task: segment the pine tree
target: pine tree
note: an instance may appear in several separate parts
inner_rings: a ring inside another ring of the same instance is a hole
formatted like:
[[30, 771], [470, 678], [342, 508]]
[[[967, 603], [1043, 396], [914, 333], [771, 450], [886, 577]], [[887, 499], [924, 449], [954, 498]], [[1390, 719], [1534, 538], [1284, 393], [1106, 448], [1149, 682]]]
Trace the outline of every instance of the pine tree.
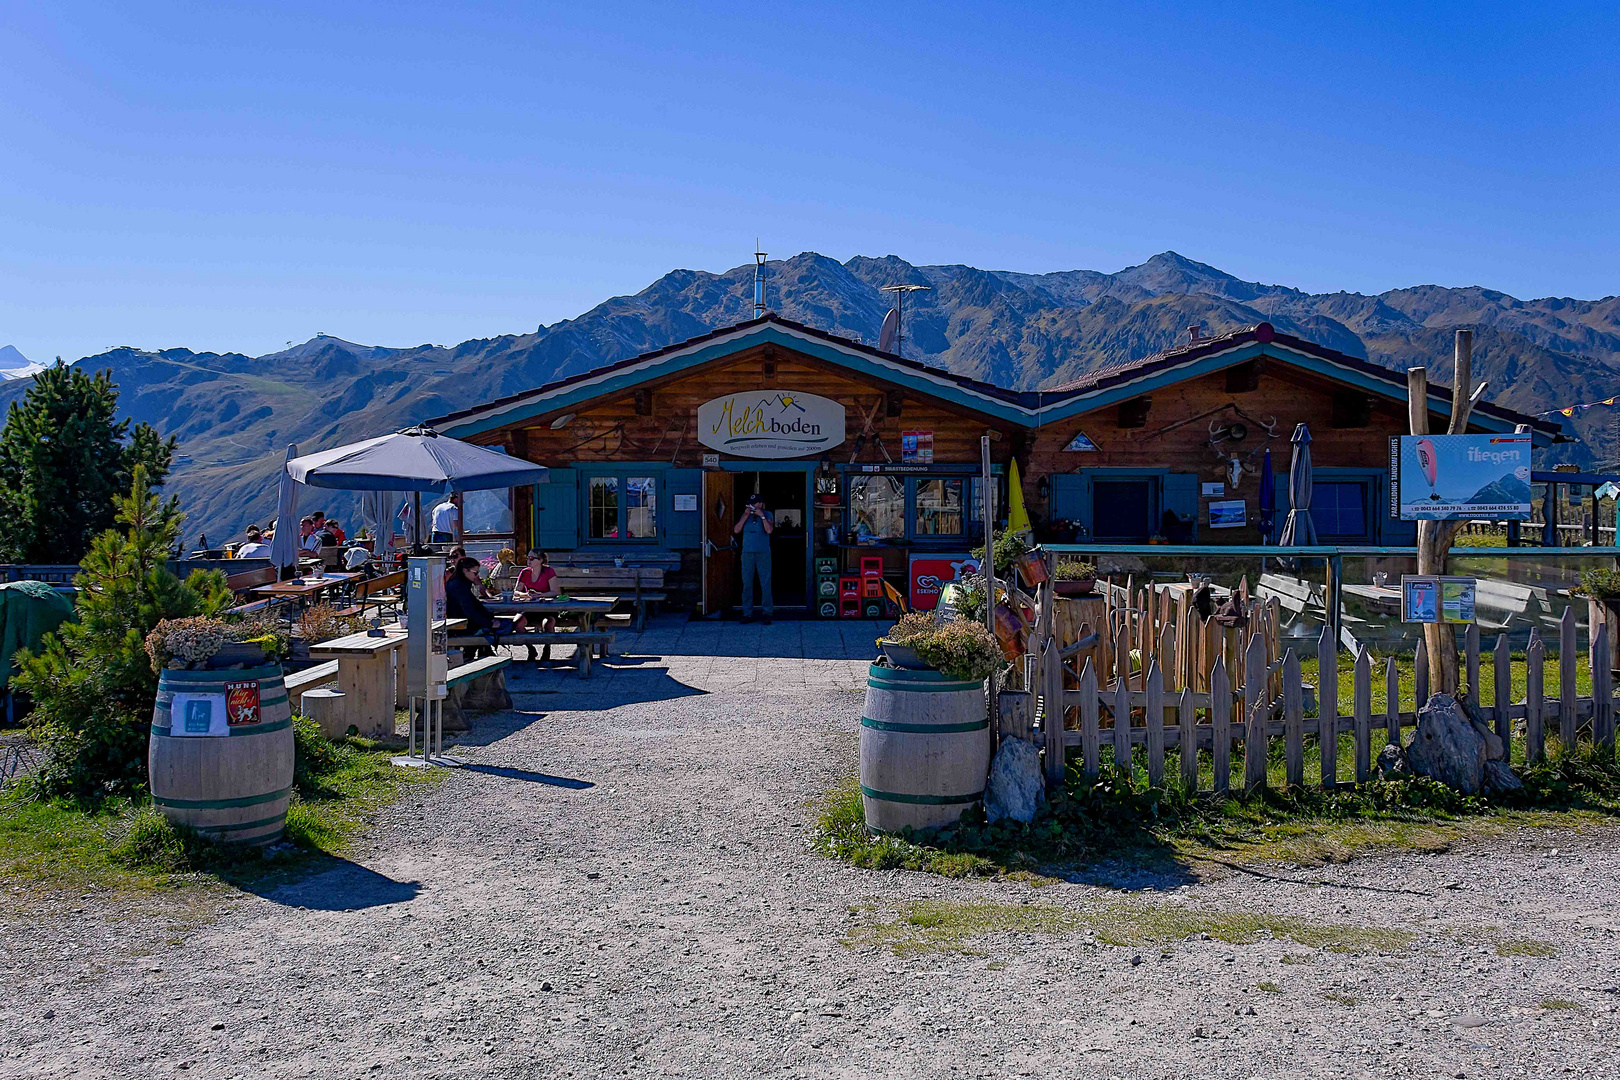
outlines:
[[77, 576], [76, 619], [45, 638], [40, 654], [17, 653], [20, 672], [12, 683], [34, 699], [30, 728], [46, 752], [46, 762], [34, 778], [44, 794], [86, 798], [139, 792], [146, 785], [146, 747], [158, 682], [144, 647], [145, 637], [161, 619], [217, 613], [232, 601], [222, 573], [195, 571], [183, 583], [165, 568], [170, 552], [178, 540], [183, 519], [177, 499], [161, 500], [152, 490], [144, 465], [134, 466], [130, 495], [113, 495], [117, 525], [95, 538]]
[[72, 563], [87, 553], [94, 538], [114, 524], [114, 498], [130, 488], [134, 467], [144, 464], [150, 484], [160, 485], [168, 473], [177, 442], [163, 439], [152, 426], [117, 420], [118, 389], [107, 370], [92, 375], [59, 362], [36, 375], [23, 400], [11, 404], [0, 439], [0, 557], [17, 562]]

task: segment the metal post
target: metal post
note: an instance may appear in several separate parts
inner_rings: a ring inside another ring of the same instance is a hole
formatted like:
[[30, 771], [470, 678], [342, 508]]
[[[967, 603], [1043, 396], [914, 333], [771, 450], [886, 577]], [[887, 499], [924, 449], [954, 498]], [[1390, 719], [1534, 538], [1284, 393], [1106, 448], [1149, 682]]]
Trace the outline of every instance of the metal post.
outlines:
[[[982, 504], [981, 509], [984, 525], [985, 557], [983, 566], [986, 583], [986, 625], [992, 636], [996, 633], [995, 619], [996, 593], [994, 557], [994, 494], [990, 450], [990, 437], [984, 434], [981, 438], [981, 472]], [[998, 703], [997, 678], [993, 673], [988, 681], [989, 691], [989, 714], [991, 731], [996, 734], [999, 730], [997, 719]]]
[[1327, 624], [1331, 631], [1331, 636], [1336, 651], [1341, 639], [1341, 620], [1343, 569], [1341, 555], [1335, 554], [1326, 561], [1326, 608]]

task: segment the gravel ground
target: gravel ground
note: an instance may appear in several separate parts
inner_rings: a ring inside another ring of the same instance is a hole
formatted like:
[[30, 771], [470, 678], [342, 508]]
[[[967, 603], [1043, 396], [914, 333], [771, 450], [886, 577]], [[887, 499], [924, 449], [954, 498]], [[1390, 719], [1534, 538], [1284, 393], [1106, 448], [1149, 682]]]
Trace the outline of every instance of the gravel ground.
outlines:
[[[640, 653], [586, 683], [553, 672], [513, 677], [516, 712], [481, 722], [463, 751], [475, 765], [383, 812], [353, 860], [266, 894], [112, 907], [88, 897], [3, 923], [0, 1076], [121, 1077], [176, 1074], [212, 1077], [979, 1076], [1219, 1077], [1616, 1075], [1617, 917], [1620, 871], [1612, 830], [1525, 833], [1440, 854], [1383, 856], [1325, 868], [1276, 867], [1156, 876], [1104, 866], [1092, 880], [1036, 886], [854, 870], [810, 853], [811, 801], [852, 769], [863, 673], [857, 636], [842, 660], [830, 641], [796, 629], [796, 645], [714, 629], [658, 625], [642, 638]], [[1089, 934], [989, 933], [960, 950], [899, 956], [863, 937], [894, 917], [894, 905], [923, 898], [1057, 906], [1079, 912], [1109, 937], [1098, 907], [1122, 904], [1209, 921], [1215, 935], [1178, 935], [1166, 945], [1108, 946]], [[1371, 953], [1341, 953], [1266, 934], [1246, 945], [1220, 941], [1222, 919], [1258, 914], [1286, 926], [1412, 930], [1410, 944], [1374, 933]]]

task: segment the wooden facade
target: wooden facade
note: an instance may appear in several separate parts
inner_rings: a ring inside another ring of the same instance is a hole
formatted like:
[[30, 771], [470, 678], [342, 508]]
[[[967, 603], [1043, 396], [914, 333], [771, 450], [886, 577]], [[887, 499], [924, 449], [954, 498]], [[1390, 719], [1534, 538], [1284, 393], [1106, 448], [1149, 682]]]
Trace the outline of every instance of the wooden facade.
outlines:
[[[791, 527], [773, 539], [773, 552], [791, 548], [786, 585], [802, 606], [816, 607], [810, 564], [831, 556], [845, 575], [864, 558], [882, 557], [886, 576], [905, 592], [909, 561], [920, 554], [960, 554], [983, 541], [974, 493], [982, 436], [990, 435], [994, 471], [1002, 478], [1016, 459], [1025, 503], [1040, 529], [1057, 539], [1254, 544], [1261, 541], [1261, 471], [1269, 448], [1274, 481], [1272, 540], [1287, 514], [1291, 436], [1300, 424], [1309, 430], [1316, 487], [1312, 508], [1323, 543], [1411, 544], [1413, 528], [1388, 516], [1389, 439], [1406, 431], [1405, 380], [1367, 362], [1275, 333], [1267, 324], [1144, 360], [1070, 386], [1036, 393], [1010, 391], [951, 374], [778, 318], [770, 316], [431, 422], [446, 434], [492, 445], [552, 469], [552, 483], [514, 493], [514, 541], [551, 550], [682, 551], [684, 587], [695, 590], [709, 553], [732, 542], [724, 523], [751, 486], [781, 505]], [[760, 460], [714, 451], [699, 440], [698, 411], [707, 401], [749, 391], [820, 396], [845, 408], [844, 441], [810, 457]], [[904, 523], [892, 513], [880, 538], [864, 534], [852, 490], [873, 491], [878, 475], [891, 501], [904, 492]], [[1544, 444], [1550, 426], [1496, 407], [1480, 408], [1473, 429], [1504, 432], [1528, 423]], [[932, 443], [931, 462], [902, 454], [902, 434], [920, 432]], [[925, 519], [924, 498], [959, 500], [961, 511]], [[1439, 413], [1444, 387], [1433, 387], [1430, 408]], [[636, 499], [647, 504], [632, 515], [620, 504]]]

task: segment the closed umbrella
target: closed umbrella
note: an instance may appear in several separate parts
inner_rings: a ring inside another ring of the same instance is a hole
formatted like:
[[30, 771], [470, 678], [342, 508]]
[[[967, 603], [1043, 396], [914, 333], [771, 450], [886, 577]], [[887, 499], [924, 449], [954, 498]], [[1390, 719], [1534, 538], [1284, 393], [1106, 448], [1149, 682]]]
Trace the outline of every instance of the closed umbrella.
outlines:
[[[296, 566], [299, 534], [298, 501], [298, 484], [285, 467], [279, 477], [276, 528], [271, 543], [270, 557], [273, 566], [281, 572]], [[297, 444], [289, 444], [286, 451], [286, 461], [289, 466], [297, 455]]]
[[1318, 543], [1316, 531], [1310, 511], [1313, 484], [1310, 445], [1312, 438], [1305, 424], [1297, 424], [1291, 439], [1293, 450], [1288, 481], [1290, 507], [1279, 540], [1279, 546], [1314, 546]]
[[1269, 447], [1264, 451], [1259, 485], [1258, 502], [1262, 543], [1267, 545], [1271, 542], [1275, 510], [1275, 484], [1272, 455]]

